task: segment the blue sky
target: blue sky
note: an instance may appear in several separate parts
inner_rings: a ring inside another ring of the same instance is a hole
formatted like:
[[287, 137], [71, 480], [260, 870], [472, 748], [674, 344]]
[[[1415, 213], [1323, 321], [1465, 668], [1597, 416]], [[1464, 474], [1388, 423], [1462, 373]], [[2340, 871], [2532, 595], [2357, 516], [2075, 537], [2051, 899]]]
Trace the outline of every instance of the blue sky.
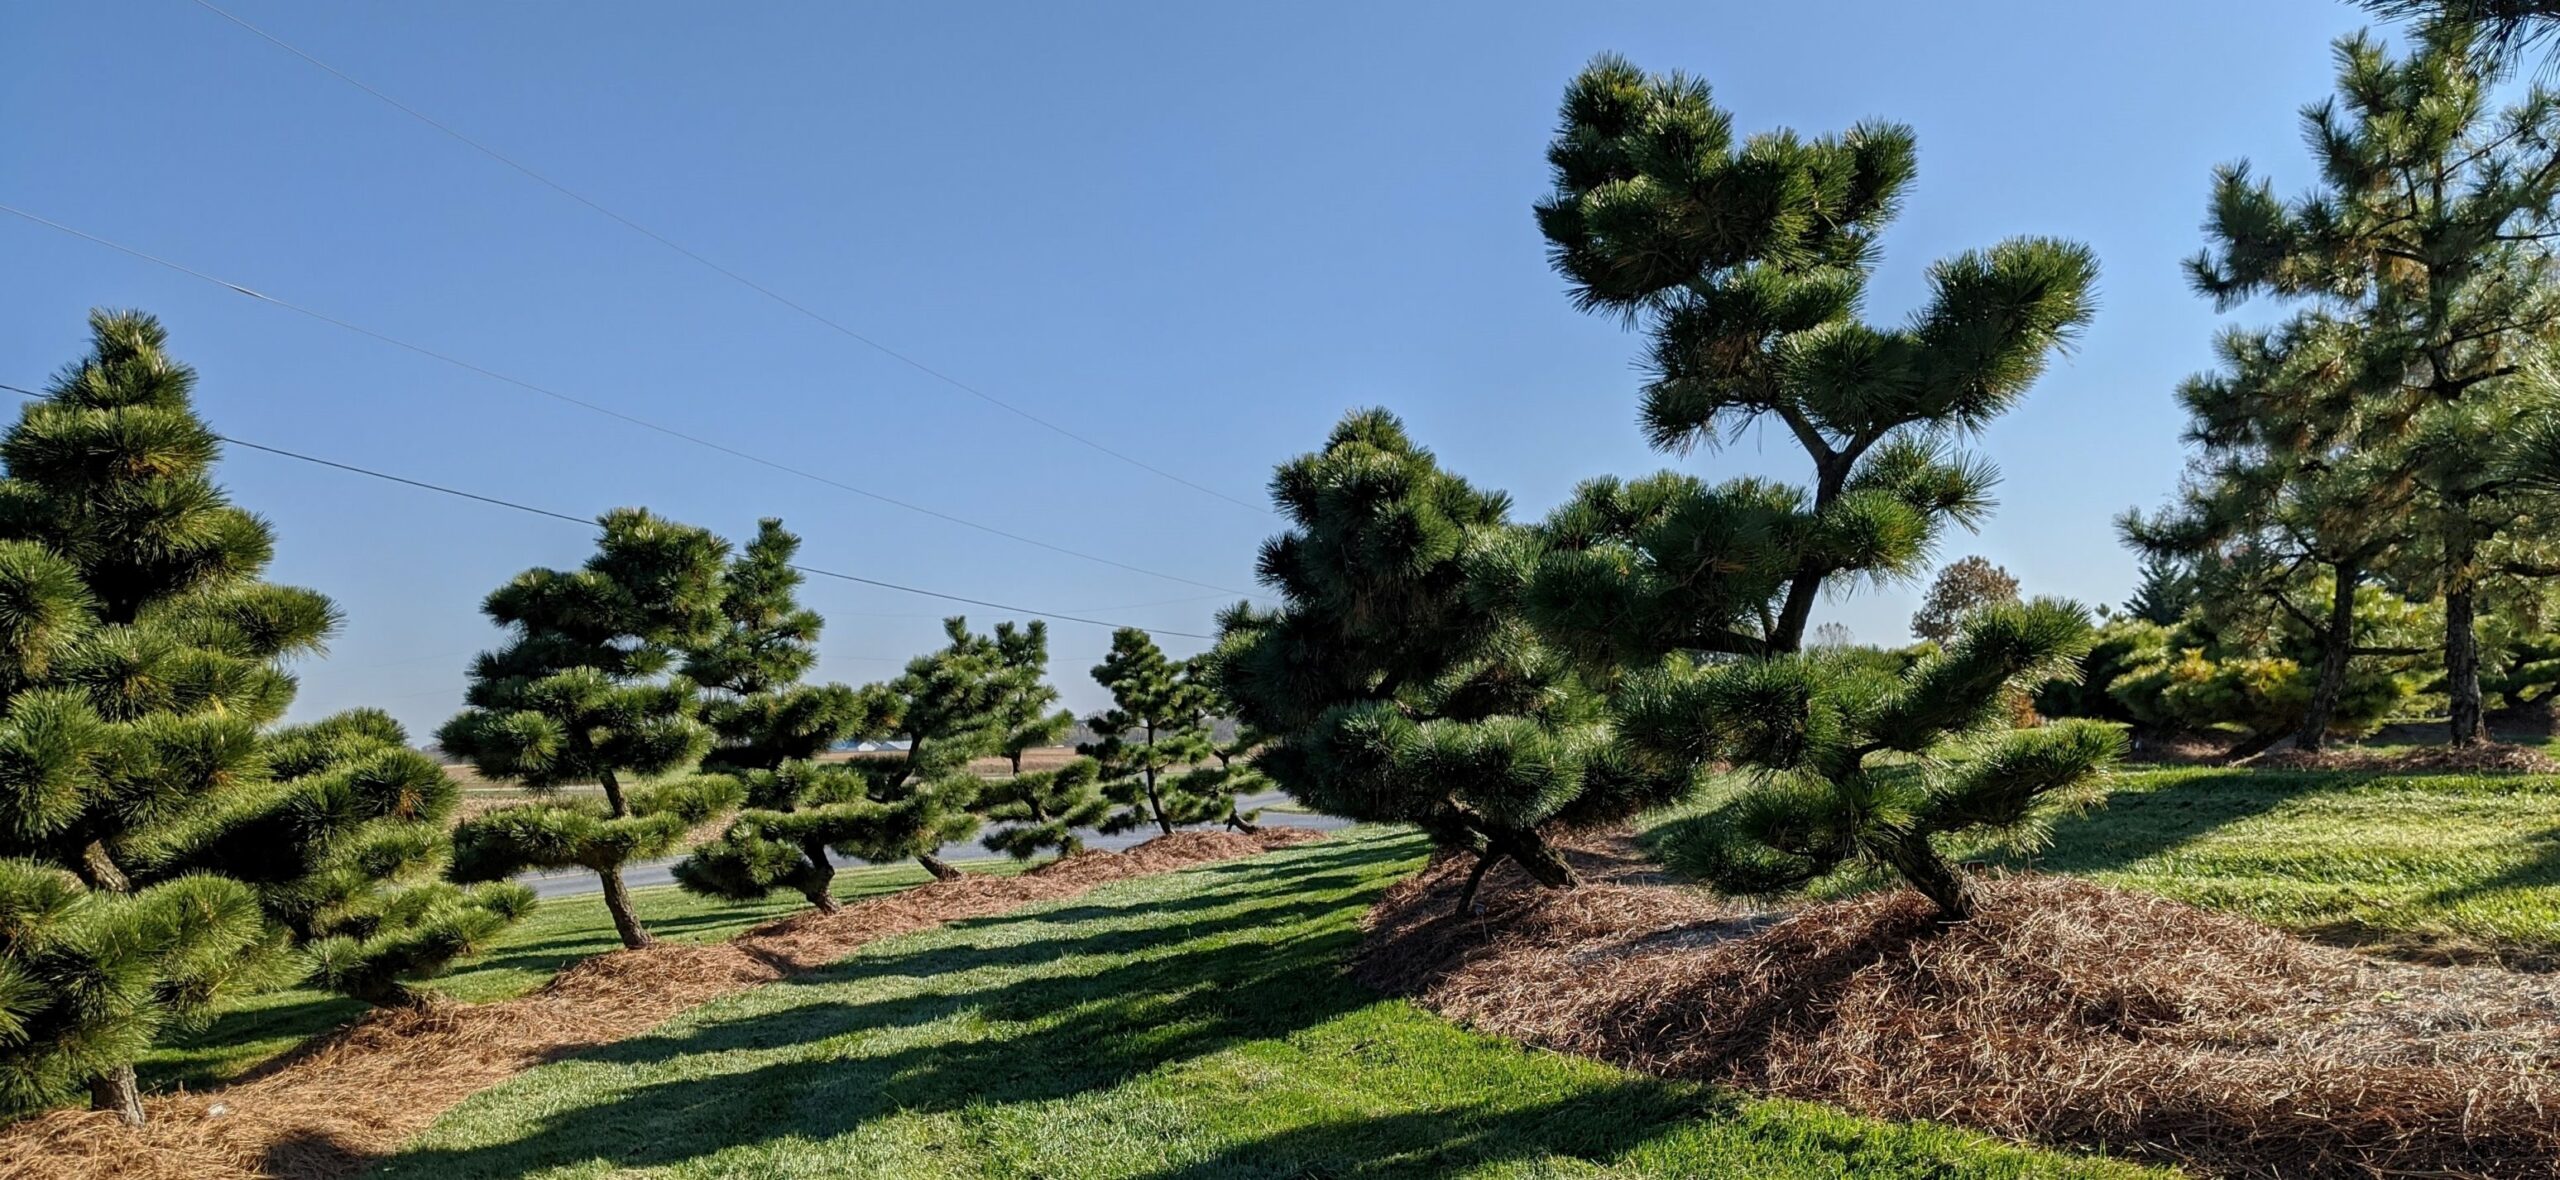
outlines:
[[[2132, 576], [2109, 519], [2167, 494], [2181, 461], [2173, 384], [2206, 363], [2218, 316], [2183, 284], [2214, 163], [2251, 156], [2289, 191], [2309, 181], [2295, 111], [2329, 90], [2329, 40], [2365, 22], [2330, 0], [2092, 5], [1977, 3], [1306, 5], [357, 5], [221, 0], [230, 11], [639, 222], [933, 368], [1197, 482], [1257, 503], [1272, 464], [1310, 448], [1348, 407], [1388, 405], [1454, 469], [1540, 513], [1594, 473], [1806, 474], [1782, 436], [1681, 457], [1648, 452], [1633, 425], [1638, 336], [1569, 307], [1530, 216], [1561, 86], [1595, 52], [1705, 76], [1742, 128], [1827, 132], [1871, 116], [1911, 123], [1920, 138], [1920, 179], [1885, 247], [1871, 315], [1904, 314], [1934, 257], [2030, 232], [2088, 241], [2103, 264], [2098, 318], [2076, 351], [1979, 442], [2007, 475], [1994, 521], [1946, 550], [2002, 562], [2033, 592], [2120, 601]], [[793, 313], [425, 127], [185, 0], [0, 7], [0, 201], [499, 372], [931, 509], [1217, 587], [1249, 587], [1255, 547], [1276, 521], [1088, 451]], [[809, 563], [969, 596], [1196, 632], [1229, 596], [975, 533], [604, 418], [12, 218], [0, 217], [0, 382], [33, 386], [80, 351], [89, 306], [140, 306], [164, 317], [221, 432], [583, 515], [635, 503], [739, 537], [773, 514], [806, 536]], [[578, 529], [235, 450], [221, 477], [281, 533], [274, 576], [333, 594], [350, 617], [329, 658], [304, 665], [301, 716], [372, 702], [427, 732], [455, 709], [466, 658], [495, 637], [476, 612], [484, 592], [529, 564], [574, 565], [591, 543]], [[823, 582], [806, 599], [829, 617], [822, 674], [874, 680], [935, 640], [947, 603]], [[1866, 641], [1901, 642], [1918, 588], [1862, 592], [1822, 608]], [[1108, 644], [1105, 630], [1053, 624], [1053, 677], [1080, 711], [1101, 703], [1085, 673]]]

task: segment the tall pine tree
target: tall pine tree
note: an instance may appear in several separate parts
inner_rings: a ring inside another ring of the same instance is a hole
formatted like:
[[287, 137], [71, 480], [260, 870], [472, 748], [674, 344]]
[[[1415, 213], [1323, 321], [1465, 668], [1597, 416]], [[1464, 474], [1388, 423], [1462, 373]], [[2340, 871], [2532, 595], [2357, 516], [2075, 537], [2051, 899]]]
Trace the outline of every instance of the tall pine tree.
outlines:
[[2468, 28], [2439, 24], [2422, 28], [2403, 57], [2361, 33], [2338, 42], [2338, 96], [2307, 109], [2302, 120], [2321, 172], [2316, 187], [2288, 202], [2241, 162], [2217, 170], [2208, 218], [2208, 248], [2189, 266], [2195, 286], [2226, 310], [2260, 295], [2311, 303], [2346, 339], [2337, 362], [2355, 405], [2327, 422], [2331, 446], [2392, 457], [2417, 485], [2418, 537], [2400, 550], [2405, 581], [2430, 583], [2446, 602], [2443, 656], [2451, 742], [2463, 746], [2483, 741], [2477, 609], [2485, 580], [2495, 575], [2498, 538], [2521, 517], [2502, 455], [2524, 419], [2548, 412], [2516, 404], [2540, 393], [2522, 374], [2560, 336], [2560, 299], [2547, 243], [2560, 229], [2560, 100], [2536, 86], [2502, 109], [2491, 100], [2501, 68], [2475, 51]]
[[[169, 356], [164, 329], [145, 314], [93, 313], [89, 356], [65, 370], [0, 440], [0, 822], [0, 1108], [52, 1104], [85, 1085], [94, 1104], [136, 1123], [143, 1118], [132, 1062], [166, 1030], [188, 1027], [236, 993], [317, 971], [319, 983], [382, 999], [401, 975], [429, 973], [521, 907], [510, 892], [464, 898], [415, 879], [442, 858], [441, 813], [451, 785], [405, 750], [347, 748], [324, 758], [310, 753], [315, 730], [366, 728], [376, 715], [355, 714], [296, 731], [262, 732], [286, 711], [296, 686], [282, 662], [319, 651], [338, 615], [321, 594], [260, 581], [275, 544], [266, 522], [233, 504], [210, 477], [220, 441], [191, 408], [195, 373]], [[292, 955], [297, 938], [317, 954]]]
[[1660, 449], [1711, 444], [1764, 421], [1783, 426], [1812, 461], [1809, 490], [1746, 477], [1712, 485], [1681, 474], [1590, 481], [1543, 525], [1488, 548], [1475, 583], [1479, 599], [1518, 613], [1609, 702], [1594, 730], [1606, 753], [1587, 762], [1646, 794], [1675, 794], [1719, 764], [1751, 770], [1758, 784], [1712, 818], [1734, 879], [1787, 884], [1854, 857], [1890, 867], [1957, 916], [1970, 896], [1931, 838], [1959, 828], [2028, 825], [2051, 804], [2081, 794], [2114, 754], [2109, 731], [2073, 724], [1997, 740], [1978, 759], [1951, 759], [1989, 737], [2015, 695], [2075, 669], [2089, 630], [2079, 613], [2050, 603], [1993, 606], [1969, 618], [1946, 650], [1895, 676], [1837, 653], [1798, 656], [1812, 604], [1827, 587], [1914, 575], [1949, 525], [1969, 526], [1990, 509], [1991, 469], [1953, 448], [2013, 405], [2091, 316], [2095, 258], [2077, 243], [2022, 237], [1937, 262], [1925, 303], [1897, 328], [1860, 319], [1876, 245], [1916, 170], [1910, 130], [1876, 122], [1810, 141], [1785, 130], [1740, 140], [1701, 80], [1644, 74], [1615, 56], [1598, 59], [1568, 86], [1550, 159], [1556, 191], [1536, 209], [1554, 261], [1582, 307], [1635, 319], [1651, 338], [1639, 420]]
[[510, 643], [475, 660], [465, 709], [439, 731], [443, 748], [470, 760], [482, 775], [548, 794], [564, 786], [593, 783], [603, 799], [548, 799], [489, 812], [458, 826], [454, 875], [458, 880], [496, 880], [527, 869], [585, 868], [598, 874], [607, 908], [626, 947], [651, 943], [621, 878], [622, 865], [671, 851], [690, 828], [738, 804], [741, 792], [734, 778], [701, 775], [641, 790], [624, 779], [664, 775], [694, 765], [711, 745], [697, 686], [668, 672], [680, 651], [702, 646], [722, 630], [724, 542], [706, 530], [667, 521], [640, 509], [618, 509], [603, 516], [597, 552], [578, 570], [530, 569], [488, 596], [483, 612], [512, 633]]

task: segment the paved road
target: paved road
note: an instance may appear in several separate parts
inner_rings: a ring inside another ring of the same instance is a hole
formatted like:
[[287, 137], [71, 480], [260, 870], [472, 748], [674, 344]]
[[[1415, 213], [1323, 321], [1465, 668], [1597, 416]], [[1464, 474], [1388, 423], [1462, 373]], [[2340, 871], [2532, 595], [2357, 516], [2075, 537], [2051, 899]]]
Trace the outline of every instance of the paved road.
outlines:
[[[601, 889], [597, 875], [584, 869], [522, 874], [515, 879], [533, 887], [538, 897], [553, 898], [595, 893]], [[638, 862], [626, 866], [622, 874], [627, 887], [636, 888], [673, 883], [672, 868], [678, 857]], [[1267, 811], [1259, 821], [1266, 826], [1295, 826], [1330, 832], [1350, 825], [1352, 821], [1337, 817], [1293, 812]], [[1083, 833], [1088, 850], [1119, 850], [1142, 843], [1158, 834], [1151, 826], [1143, 830], [1107, 835], [1088, 830]], [[993, 855], [974, 840], [944, 845], [937, 854], [945, 860], [983, 859]], [[1287, 797], [1276, 792], [1239, 800], [1245, 810], [1285, 803]], [[1216, 830], [1219, 825], [1202, 825], [1200, 830]]]

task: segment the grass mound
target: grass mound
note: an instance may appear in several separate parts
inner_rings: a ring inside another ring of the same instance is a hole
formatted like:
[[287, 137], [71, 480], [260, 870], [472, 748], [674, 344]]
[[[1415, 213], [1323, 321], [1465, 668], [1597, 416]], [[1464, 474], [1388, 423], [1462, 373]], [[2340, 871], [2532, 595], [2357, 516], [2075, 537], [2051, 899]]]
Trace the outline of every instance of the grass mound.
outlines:
[[0, 1130], [0, 1179], [143, 1180], [266, 1177], [331, 1180], [357, 1174], [462, 1099], [548, 1059], [628, 1038], [706, 1000], [825, 965], [878, 938], [1078, 894], [1100, 884], [1284, 847], [1320, 838], [1304, 828], [1270, 828], [1254, 835], [1186, 832], [1122, 852], [1087, 852], [1019, 876], [966, 875], [851, 905], [833, 915], [810, 911], [755, 927], [728, 943], [666, 944], [603, 955], [576, 964], [530, 996], [505, 1002], [374, 1013], [230, 1087], [151, 1100], [151, 1124], [133, 1130], [96, 1111], [53, 1111]]
[[2015, 875], [1984, 880], [1977, 919], [1943, 927], [1913, 893], [1876, 893], [1758, 919], [1700, 891], [1608, 881], [1566, 894], [1549, 894], [1506, 872], [1489, 881], [1485, 913], [1462, 919], [1451, 912], [1464, 867], [1450, 863], [1398, 886], [1375, 911], [1359, 974], [1480, 1028], [1665, 1076], [1727, 1082], [1889, 1117], [1941, 1119], [2018, 1139], [2103, 1147], [2226, 1175], [2547, 1177], [2560, 1170], [2560, 1112], [2544, 1076], [2560, 1059], [2560, 987], [2529, 977], [2371, 961], [2182, 903], [2065, 878]]

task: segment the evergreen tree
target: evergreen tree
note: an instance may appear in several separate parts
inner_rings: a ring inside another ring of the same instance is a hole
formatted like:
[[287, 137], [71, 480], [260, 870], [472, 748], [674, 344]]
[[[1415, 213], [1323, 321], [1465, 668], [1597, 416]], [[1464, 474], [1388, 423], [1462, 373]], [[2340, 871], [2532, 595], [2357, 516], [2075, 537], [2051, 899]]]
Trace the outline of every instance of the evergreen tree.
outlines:
[[2549, 412], [2516, 404], [2536, 391], [2518, 376], [2560, 333], [2560, 297], [2546, 244], [2560, 224], [2560, 103], [2537, 86], [2503, 110], [2490, 102], [2500, 69], [2474, 51], [2468, 28], [2438, 24], [2421, 29], [2407, 55], [2396, 59], [2361, 33], [2338, 42], [2339, 96], [2308, 109], [2303, 121], [2320, 166], [2320, 183], [2297, 201], [2283, 201], [2242, 162], [2217, 171], [2208, 222], [2209, 248], [2190, 264], [2195, 285], [2226, 309], [2261, 294], [2310, 303], [2342, 340], [2336, 364], [2356, 405], [2333, 419], [2339, 448], [2389, 457], [2417, 486], [2416, 515], [2425, 528], [2399, 555], [2412, 581], [2420, 565], [2445, 602], [2444, 666], [2454, 744], [2482, 741], [2477, 605], [2498, 537], [2519, 518], [2500, 454], [2523, 420]]
[[[1271, 780], [1252, 765], [1251, 755], [1268, 742], [1268, 737], [1239, 720], [1234, 702], [1226, 697], [1218, 681], [1215, 653], [1210, 651], [1185, 662], [1183, 676], [1197, 686], [1207, 710], [1204, 727], [1214, 765], [1199, 765], [1177, 777], [1172, 786], [1174, 794], [1211, 801], [1213, 810], [1222, 804], [1224, 824], [1241, 832], [1257, 832], [1260, 810], [1242, 811], [1238, 799], [1271, 790]], [[1216, 725], [1221, 721], [1231, 728], [1231, 736], [1223, 741], [1216, 737]]]
[[1046, 624], [1036, 620], [1017, 631], [1009, 622], [998, 626], [995, 638], [1007, 668], [1005, 691], [996, 710], [1003, 738], [997, 750], [1011, 765], [1008, 779], [984, 786], [978, 811], [988, 821], [999, 825], [982, 839], [986, 848], [1025, 860], [1047, 848], [1071, 855], [1084, 846], [1077, 830], [1098, 826], [1112, 814], [1113, 802], [1099, 790], [1099, 765], [1084, 757], [1054, 769], [1025, 773], [1023, 759], [1029, 750], [1058, 745], [1075, 724], [1072, 712], [1054, 708], [1061, 694], [1045, 679], [1048, 658]]
[[[321, 594], [260, 581], [275, 541], [263, 520], [232, 504], [210, 476], [220, 442], [190, 406], [195, 373], [169, 357], [162, 326], [140, 313], [93, 313], [91, 354], [59, 375], [0, 441], [0, 805], [0, 1108], [51, 1105], [86, 1085], [93, 1103], [137, 1124], [143, 1116], [132, 1063], [166, 1030], [189, 1027], [234, 994], [301, 976], [309, 964], [290, 950], [298, 934], [320, 951], [320, 982], [364, 993], [332, 965], [359, 959], [383, 976], [434, 969], [433, 950], [396, 951], [389, 940], [452, 930], [446, 917], [374, 905], [404, 872], [436, 857], [434, 834], [403, 828], [394, 856], [372, 856], [402, 819], [431, 817], [442, 782], [412, 766], [327, 768], [299, 760], [295, 734], [262, 734], [289, 706], [296, 684], [281, 662], [319, 651], [338, 614]], [[229, 854], [316, 795], [329, 806], [303, 813], [293, 844], [246, 858]], [[341, 936], [372, 943], [351, 956]]]
[[2185, 562], [2164, 554], [2145, 552], [2141, 558], [2135, 590], [2122, 607], [2123, 618], [2163, 627], [2175, 624], [2194, 602], [2197, 578]]
[[1635, 775], [1610, 759], [1599, 699], [1509, 611], [1474, 586], [1471, 569], [1512, 541], [1505, 496], [1479, 490], [1444, 470], [1383, 410], [1352, 413], [1334, 428], [1324, 449], [1282, 465], [1272, 481], [1274, 499], [1293, 527], [1261, 549], [1260, 577], [1283, 601], [1275, 612], [1240, 604], [1222, 614], [1214, 677], [1243, 724], [1271, 736], [1254, 761], [1283, 790], [1321, 811], [1363, 821], [1413, 823], [1446, 850], [1476, 854], [1480, 871], [1509, 858], [1546, 886], [1572, 886], [1577, 875], [1549, 844], [1545, 828], [1615, 821], [1682, 794], [1689, 783]]
[[690, 828], [738, 804], [742, 789], [725, 776], [697, 776], [643, 789], [628, 788], [623, 779], [659, 776], [694, 765], [711, 745], [696, 685], [668, 672], [679, 651], [706, 645], [723, 628], [723, 562], [729, 546], [706, 530], [670, 522], [639, 509], [619, 509], [602, 516], [598, 550], [579, 570], [530, 569], [487, 597], [483, 613], [513, 633], [510, 643], [475, 660], [464, 709], [437, 736], [445, 749], [470, 760], [482, 775], [548, 794], [565, 785], [595, 783], [603, 800], [547, 800], [491, 811], [457, 827], [454, 878], [464, 881], [493, 881], [527, 869], [585, 868], [598, 873], [605, 903], [625, 947], [650, 944], [621, 878], [621, 866], [673, 850]]
[[1168, 836], [1179, 826], [1225, 818], [1232, 809], [1211, 798], [1170, 790], [1177, 780], [1174, 770], [1209, 760], [1212, 750], [1203, 721], [1209, 695], [1141, 629], [1124, 627], [1115, 632], [1110, 650], [1091, 674], [1113, 696], [1113, 707], [1087, 721], [1099, 740], [1079, 748], [1099, 763], [1105, 791], [1125, 809], [1106, 822], [1106, 830], [1126, 830], [1151, 821]]
[[500, 882], [460, 887], [440, 879], [452, 860], [448, 829], [460, 792], [438, 763], [409, 745], [405, 729], [380, 709], [360, 709], [273, 732], [266, 744], [268, 768], [276, 783], [248, 805], [213, 814], [166, 840], [153, 867], [160, 874], [212, 872], [253, 885], [270, 920], [288, 931], [312, 964], [311, 983], [381, 1006], [424, 1006], [435, 994], [408, 986], [408, 981], [440, 974], [453, 960], [479, 951], [533, 907], [535, 895], [524, 885]]
[[674, 869], [677, 882], [690, 891], [737, 900], [758, 900], [778, 889], [795, 889], [823, 912], [837, 911], [828, 847], [862, 830], [872, 812], [861, 777], [849, 768], [816, 761], [863, 721], [863, 703], [854, 690], [840, 684], [808, 685], [800, 682], [816, 662], [815, 644], [824, 621], [796, 601], [802, 576], [791, 564], [801, 541], [768, 518], [723, 574], [722, 613], [726, 624], [688, 654], [684, 673], [712, 694], [704, 715], [715, 737], [703, 769], [739, 776], [748, 806], [717, 839], [697, 847]]
[[1589, 481], [1542, 525], [1488, 548], [1476, 594], [1517, 612], [1609, 702], [1597, 730], [1606, 753], [1584, 764], [1649, 796], [1675, 795], [1716, 765], [1742, 767], [1757, 784], [1713, 817], [1729, 844], [1727, 884], [1758, 888], [1798, 884], [1854, 857], [1891, 867], [1954, 916], [1970, 907], [1969, 892], [1934, 844], [1939, 833], [2031, 825], [2057, 801], [2082, 795], [2114, 756], [2113, 731], [2075, 723], [1993, 738], [2021, 693], [2072, 668], [2088, 644], [2086, 617], [2064, 604], [2000, 605], [1975, 613], [1947, 649], [1894, 676], [1846, 653], [1797, 656], [1814, 599], [1836, 578], [1893, 579], [1917, 572], [1949, 524], [1970, 526], [1988, 510], [1992, 471], [1951, 446], [2013, 405], [2090, 316], [2095, 259], [2079, 244], [2023, 237], [1936, 263], [1927, 302], [1901, 328], [1872, 327], [1858, 317], [1878, 238], [1913, 174], [1916, 148], [1908, 128], [1874, 123], [1810, 142], [1785, 131], [1734, 142], [1731, 121], [1697, 79], [1646, 76], [1618, 58], [1601, 57], [1569, 86], [1550, 158], [1557, 187], [1537, 215], [1579, 304], [1641, 321], [1652, 341], [1639, 418], [1657, 448], [1708, 444], [1767, 419], [1783, 425], [1813, 461], [1811, 491], [1748, 478], [1713, 485], [1679, 474]]
[[864, 798], [874, 807], [864, 828], [834, 846], [873, 863], [914, 858], [938, 879], [954, 879], [962, 874], [935, 855], [942, 845], [967, 839], [980, 825], [972, 811], [983, 785], [969, 767], [974, 760], [998, 754], [1009, 734], [1007, 705], [1020, 691], [1025, 633], [1000, 624], [993, 636], [971, 633], [963, 616], [945, 619], [946, 646], [910, 661], [899, 678], [863, 689], [865, 720], [856, 732], [869, 739], [902, 739], [906, 747], [894, 757], [858, 759], [849, 764], [864, 780]]
[[2018, 601], [2018, 580], [2001, 567], [1979, 556], [1969, 556], [1943, 567], [1933, 581], [1918, 612], [1913, 616], [1912, 631], [1920, 638], [1943, 644], [1952, 640], [1966, 618], [1987, 606]]
[[[1873, 327], [1859, 318], [1879, 236], [1915, 172], [1916, 150], [1909, 128], [1875, 122], [1811, 141], [1782, 130], [1736, 143], [1730, 116], [1713, 104], [1705, 82], [1680, 75], [1650, 77], [1615, 56], [1601, 56], [1568, 86], [1560, 128], [1548, 152], [1556, 189], [1536, 210], [1555, 262], [1580, 306], [1642, 323], [1651, 340], [1639, 419], [1656, 448], [1687, 450], [1773, 420], [1806, 451], [1815, 477], [1809, 490], [1753, 481], [1716, 489], [1674, 478], [1595, 485], [1585, 514], [1634, 513], [1671, 524], [1654, 540], [1668, 546], [1746, 497], [1770, 558], [1784, 563], [1781, 591], [1734, 626], [1696, 630], [1716, 605], [1608, 598], [1585, 609], [1627, 612], [1632, 625], [1689, 649], [1747, 654], [1799, 651], [1813, 604], [1833, 578], [1884, 580], [1916, 575], [1947, 524], [1970, 526], [1987, 510], [1992, 469], [1951, 449], [1952, 436], [1979, 429], [2008, 408], [2090, 316], [2095, 261], [2082, 245], [2023, 237], [1936, 263], [1928, 302], [1900, 328]], [[1630, 582], [1594, 564], [1587, 579], [1615, 593], [1674, 597], [1703, 571], [1683, 553], [1636, 538], [1644, 575]]]

